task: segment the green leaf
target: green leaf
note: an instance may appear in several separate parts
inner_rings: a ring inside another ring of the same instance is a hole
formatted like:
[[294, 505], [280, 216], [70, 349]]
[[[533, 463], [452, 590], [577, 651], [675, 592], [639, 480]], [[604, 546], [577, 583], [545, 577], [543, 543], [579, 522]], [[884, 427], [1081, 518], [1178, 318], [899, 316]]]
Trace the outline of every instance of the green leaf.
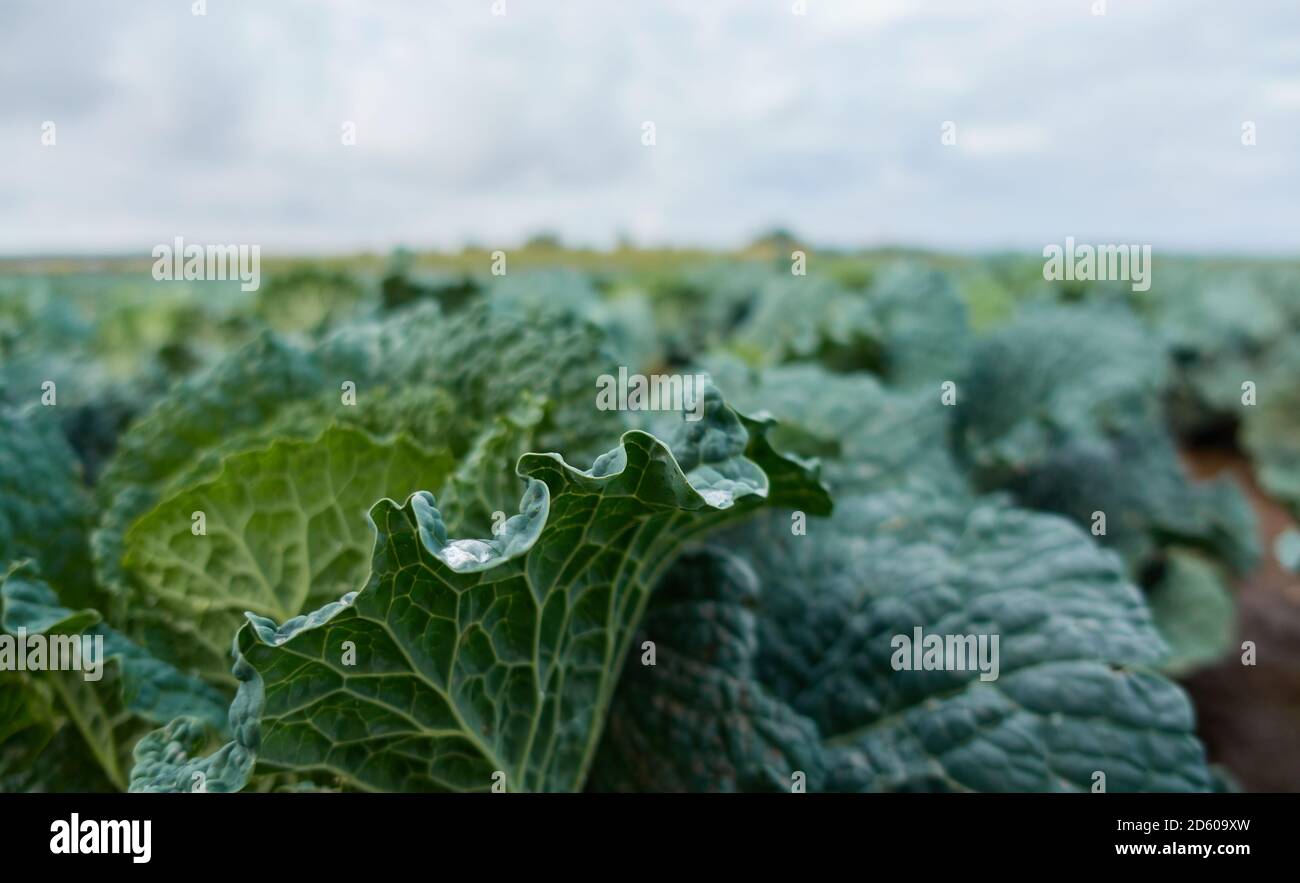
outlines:
[[[536, 428], [536, 445], [572, 456], [593, 454], [624, 426], [621, 413], [593, 410], [595, 377], [611, 369], [597, 329], [571, 316], [545, 313], [527, 319], [502, 315], [481, 304], [445, 318], [433, 305], [423, 305], [379, 321], [348, 326], [310, 351], [267, 333], [207, 370], [179, 384], [127, 430], [97, 489], [104, 512], [93, 538], [97, 572], [102, 582], [127, 597], [132, 577], [121, 569], [126, 533], [167, 494], [211, 477], [229, 454], [261, 448], [281, 438], [314, 438], [336, 421], [385, 435], [403, 431], [418, 442], [462, 455], [493, 420], [534, 402], [544, 402], [545, 415]], [[345, 380], [356, 384], [356, 407], [341, 404], [340, 387]]]
[[667, 342], [668, 349], [683, 360], [689, 360], [721, 344], [746, 320], [761, 290], [771, 279], [769, 268], [750, 262], [713, 262], [691, 267], [676, 268], [649, 279], [649, 294], [660, 332]]
[[[364, 581], [373, 537], [363, 515], [377, 498], [406, 496], [423, 487], [440, 487], [452, 468], [449, 454], [425, 450], [404, 437], [382, 442], [357, 429], [334, 426], [313, 440], [280, 439], [266, 448], [230, 455], [213, 478], [174, 493], [133, 524], [125, 539], [125, 567], [136, 578], [144, 605], [137, 621], [160, 621], [184, 631], [190, 640], [176, 643], [169, 657], [219, 683], [229, 668], [230, 638], [242, 622], [245, 611], [283, 621], [335, 599]], [[202, 513], [206, 532], [198, 536], [194, 513]]]
[[82, 605], [95, 603], [96, 595], [90, 574], [88, 535], [91, 507], [81, 479], [77, 457], [64, 439], [58, 420], [50, 414], [53, 409], [32, 407], [22, 411], [0, 408], [0, 571], [10, 562], [33, 557], [50, 577], [66, 587], [69, 604]]
[[383, 322], [351, 328], [322, 343], [317, 355], [326, 363], [354, 363], [364, 366], [376, 385], [403, 389], [440, 388], [454, 405], [453, 420], [442, 421], [434, 438], [415, 436], [427, 445], [435, 442], [459, 455], [471, 446], [479, 433], [499, 417], [516, 411], [524, 400], [546, 403], [545, 419], [538, 426], [536, 443], [544, 450], [555, 450], [571, 457], [594, 456], [626, 425], [620, 412], [594, 410], [596, 377], [618, 370], [599, 328], [563, 311], [541, 309], [516, 317], [486, 304], [475, 304], [446, 318], [429, 309], [394, 314]]
[[824, 276], [774, 276], [762, 286], [752, 310], [734, 336], [731, 347], [759, 364], [768, 365], [811, 358], [837, 370], [863, 370], [880, 365], [883, 332], [870, 304], [861, 292], [851, 292]]
[[778, 421], [772, 437], [780, 449], [823, 460], [824, 474], [834, 491], [854, 493], [906, 485], [936, 490], [958, 497], [969, 496], [967, 485], [951, 453], [948, 440], [951, 409], [942, 404], [940, 384], [936, 382], [931, 389], [899, 390], [885, 386], [874, 376], [863, 373], [835, 373], [814, 364], [792, 364], [752, 370], [734, 358], [717, 356], [705, 361], [712, 376], [736, 406], [751, 413], [769, 411]]
[[[1242, 572], [1251, 568], [1260, 554], [1252, 511], [1238, 489], [1229, 482], [1193, 484], [1178, 459], [1174, 443], [1162, 422], [1160, 394], [1166, 377], [1164, 354], [1150, 343], [1148, 331], [1125, 309], [1110, 304], [1029, 309], [1007, 326], [979, 340], [972, 357], [970, 371], [959, 387], [955, 438], [959, 456], [979, 489], [1010, 491], [1022, 505], [1067, 515], [1122, 552], [1135, 573], [1158, 558], [1165, 544], [1195, 544]], [[1105, 532], [1094, 512], [1106, 515]]]
[[[1212, 784], [1186, 695], [1154, 670], [1166, 651], [1139, 592], [1127, 581], [1119, 561], [1065, 520], [982, 501], [972, 507], [893, 491], [842, 500], [830, 521], [809, 522], [807, 536], [796, 536], [775, 516], [729, 531], [721, 542], [742, 553], [755, 575], [758, 597], [741, 602], [758, 618], [756, 650], [738, 627], [734, 602], [727, 613], [709, 611], [737, 593], [723, 586], [691, 615], [674, 608], [681, 600], [667, 595], [664, 614], [687, 638], [665, 625], [656, 633], [670, 635], [656, 665], [628, 679], [629, 696], [617, 696], [608, 736], [623, 743], [604, 746], [597, 784], [646, 789], [788, 787], [796, 770], [804, 773], [809, 790], [1087, 790], [1097, 770], [1106, 774], [1108, 790], [1206, 790]], [[913, 636], [916, 627], [931, 635], [999, 635], [999, 670], [994, 680], [982, 680], [978, 670], [895, 670], [895, 635]], [[654, 640], [660, 611], [652, 606], [642, 638]], [[819, 745], [810, 749], [804, 721], [815, 724]]]
[[[215, 684], [234, 685], [229, 673], [229, 641], [244, 609], [285, 620], [361, 584], [371, 542], [362, 516], [376, 498], [401, 498], [422, 487], [439, 491], [455, 466], [474, 452], [505, 420], [512, 428], [500, 447], [513, 458], [529, 449], [590, 450], [597, 431], [605, 439], [625, 427], [624, 414], [593, 410], [594, 379], [608, 367], [597, 330], [571, 316], [541, 313], [526, 320], [499, 315], [486, 306], [470, 306], [450, 318], [428, 303], [377, 322], [350, 325], [309, 351], [268, 334], [173, 390], [129, 430], [99, 489], [108, 508], [95, 535], [97, 571], [117, 595], [110, 616], [154, 654], [199, 672]], [[193, 513], [202, 509], [214, 529], [202, 543], [190, 533]], [[349, 442], [346, 450], [333, 451], [347, 430], [371, 433], [378, 447]], [[355, 403], [341, 401], [340, 385], [349, 380], [355, 384]], [[514, 501], [494, 493], [494, 504], [506, 509]], [[193, 551], [214, 567], [194, 564]], [[240, 485], [257, 481], [253, 495]], [[462, 511], [449, 512], [457, 528]], [[412, 444], [430, 448], [417, 457]], [[536, 365], [547, 365], [539, 382]]]
[[459, 535], [498, 531], [505, 515], [517, 502], [519, 480], [516, 475], [499, 468], [499, 464], [514, 461], [529, 449], [544, 415], [544, 409], [540, 403], [524, 400], [515, 412], [498, 418], [480, 434], [468, 452], [460, 458], [443, 488], [439, 509], [450, 531]]
[[205, 372], [182, 382], [135, 423], [119, 440], [118, 448], [100, 480], [96, 491], [104, 511], [93, 539], [97, 574], [106, 586], [123, 593], [127, 580], [121, 569], [124, 535], [134, 520], [154, 506], [177, 474], [196, 471], [195, 460], [206, 470], [213, 468], [228, 448], [230, 436], [267, 424], [285, 405], [299, 399], [319, 396], [324, 389], [338, 387], [328, 381], [319, 364], [307, 353], [267, 333]]
[[[1293, 341], [1279, 348], [1270, 355], [1257, 381], [1257, 405], [1240, 409], [1244, 418], [1244, 440], [1254, 462], [1257, 478], [1266, 492], [1288, 506], [1295, 517], [1300, 518], [1300, 381], [1300, 344]], [[1238, 382], [1238, 397], [1242, 393]]]
[[1253, 510], [1235, 483], [1226, 479], [1191, 482], [1167, 433], [1154, 426], [1146, 431], [1112, 437], [1106, 441], [1064, 441], [1033, 468], [1000, 484], [998, 488], [1012, 493], [1025, 506], [1059, 513], [1091, 529], [1096, 511], [1106, 515], [1105, 532], [1097, 538], [1121, 553], [1135, 573], [1160, 559], [1166, 546], [1173, 544], [1192, 546], [1210, 554], [1239, 573], [1251, 570], [1261, 553]]
[[653, 314], [648, 304], [639, 297], [604, 297], [589, 275], [569, 270], [535, 270], [528, 272], [513, 272], [495, 278], [487, 293], [489, 309], [516, 320], [520, 317], [545, 317], [565, 314], [592, 323], [601, 329], [610, 353], [633, 370], [652, 367], [660, 355]]
[[783, 488], [759, 465], [776, 457], [762, 437], [767, 424], [743, 422], [710, 387], [700, 422], [684, 422], [671, 447], [648, 433], [633, 430], [584, 472], [554, 454], [526, 454], [515, 470], [527, 485], [518, 512], [492, 538], [452, 540], [431, 493], [416, 493], [402, 505], [383, 499], [370, 512], [377, 533], [369, 579], [361, 590], [282, 625], [254, 615], [238, 634], [235, 673], [242, 683], [230, 715], [236, 739], [208, 758], [193, 758], [192, 725], [181, 720], [141, 741], [132, 790], [189, 790], [199, 772], [208, 790], [237, 790], [246, 784], [256, 762], [259, 771], [291, 771], [337, 778], [350, 788], [373, 790], [488, 790], [499, 772], [509, 790], [572, 790], [583, 786], [622, 661], [653, 586], [687, 539], [774, 499], [806, 501], [814, 513], [829, 511], [829, 501], [806, 470], [776, 470]]
[[1031, 469], [1053, 454], [1064, 440], [1080, 444], [1107, 442], [1113, 435], [1148, 428], [1158, 417], [1159, 395], [1167, 372], [1162, 351], [1150, 345], [1148, 333], [1127, 311], [1111, 306], [1084, 305], [1075, 307], [1027, 307], [1014, 320], [979, 339], [958, 392], [957, 437], [963, 454], [985, 484], [995, 484]]
[[760, 287], [752, 309], [730, 344], [735, 351], [762, 367], [797, 361], [816, 362], [833, 371], [871, 371], [896, 386], [908, 387], [956, 379], [964, 366], [969, 336], [965, 305], [946, 275], [914, 264], [900, 264], [880, 272], [867, 292], [849, 290], [825, 276], [774, 276]]
[[1157, 338], [1165, 344], [1174, 364], [1168, 399], [1171, 422], [1178, 433], [1192, 436], [1220, 432], [1231, 427], [1241, 416], [1242, 381], [1259, 380], [1261, 363], [1290, 333], [1287, 313], [1294, 296], [1284, 282], [1278, 296], [1270, 296], [1267, 288], [1240, 271], [1214, 271], [1197, 265], [1162, 267], [1158, 284], [1148, 295]]
[[[110, 781], [74, 725], [56, 717], [52, 719], [43, 717], [40, 723], [0, 743], [0, 793], [102, 793], [120, 790], [120, 786]], [[8, 685], [0, 683], [0, 694], [8, 693]], [[30, 679], [24, 679], [30, 686]]]
[[363, 293], [361, 285], [347, 273], [304, 264], [274, 275], [258, 288], [254, 312], [272, 327], [281, 332], [307, 331], [315, 332], [334, 324], [354, 311]]
[[55, 710], [47, 690], [42, 690], [27, 674], [0, 669], [0, 792], [24, 790], [25, 771], [33, 766], [58, 728]]
[[[789, 791], [796, 771], [804, 774], [807, 790], [818, 790], [823, 784], [821, 737], [815, 724], [776, 697], [755, 676], [759, 644], [759, 582], [746, 562], [717, 551], [698, 550], [684, 555], [660, 584], [628, 658], [591, 776], [590, 788], [599, 791]], [[652, 643], [656, 657], [651, 665], [645, 653]]]
[[93, 610], [73, 611], [61, 606], [57, 595], [40, 577], [34, 565], [26, 561], [11, 568], [0, 581], [0, 630], [18, 640], [31, 635], [78, 635], [84, 648], [90, 643], [94, 656], [82, 658], [86, 671], [48, 670], [23, 673], [32, 687], [52, 699], [52, 706], [79, 734], [107, 778], [117, 788], [125, 790], [131, 750], [136, 739], [146, 731], [180, 715], [192, 716], [210, 730], [219, 731], [225, 726], [224, 700], [210, 687], [146, 653], [115, 630], [99, 624], [100, 616]]
[[1153, 618], [1170, 651], [1162, 667], [1167, 673], [1180, 676], [1218, 661], [1230, 651], [1234, 643], [1236, 618], [1233, 600], [1225, 585], [1221, 570], [1195, 552], [1175, 549], [1169, 554], [1159, 579], [1147, 592]]
[[[0, 670], [0, 792], [57, 790], [77, 784], [87, 790], [96, 790], [93, 785], [104, 774], [84, 775], [86, 768], [63, 769], [63, 760], [72, 754], [67, 738], [60, 738], [63, 726], [49, 680], [36, 673], [5, 669]], [[29, 586], [20, 582], [9, 584], [6, 573], [0, 581], [0, 633], [8, 633], [19, 625], [36, 633], [75, 634], [99, 621], [98, 614], [90, 610], [73, 611], [50, 604], [58, 602], [44, 584]], [[70, 745], [82, 754], [89, 754], [83, 741]], [[59, 753], [61, 760], [53, 762], [51, 746]]]
[[881, 271], [868, 292], [872, 310], [882, 328], [882, 358], [879, 372], [890, 384], [902, 387], [924, 387], [937, 390], [942, 381], [956, 381], [964, 370], [970, 346], [970, 335], [966, 306], [950, 279], [943, 273], [916, 265], [903, 264]]

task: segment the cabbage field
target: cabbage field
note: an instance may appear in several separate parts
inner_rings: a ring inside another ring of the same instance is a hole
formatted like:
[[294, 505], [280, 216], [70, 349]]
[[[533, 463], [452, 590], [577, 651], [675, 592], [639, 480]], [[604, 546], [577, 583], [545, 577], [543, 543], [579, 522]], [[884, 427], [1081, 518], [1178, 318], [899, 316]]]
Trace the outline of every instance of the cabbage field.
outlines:
[[[233, 281], [155, 281], [146, 261], [12, 260], [0, 263], [0, 639], [0, 789], [7, 791], [1143, 791], [1300, 790], [1300, 263], [1157, 255], [1148, 291], [1124, 282], [1047, 281], [1038, 255], [953, 256], [916, 252], [827, 253], [780, 238], [740, 252], [573, 251], [548, 243], [497, 259], [485, 252], [267, 261], [254, 292]], [[982, 666], [930, 665], [927, 636], [978, 636]], [[64, 641], [103, 662], [100, 672], [52, 670], [26, 654]], [[665, 382], [653, 408], [626, 387]]]

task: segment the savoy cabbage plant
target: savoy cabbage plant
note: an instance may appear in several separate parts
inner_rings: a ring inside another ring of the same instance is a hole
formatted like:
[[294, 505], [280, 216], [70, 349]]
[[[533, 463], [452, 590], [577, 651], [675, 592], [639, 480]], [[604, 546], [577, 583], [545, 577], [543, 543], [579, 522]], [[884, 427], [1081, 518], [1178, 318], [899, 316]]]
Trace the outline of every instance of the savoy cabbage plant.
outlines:
[[[347, 276], [296, 271], [242, 310], [244, 324], [178, 354], [176, 340], [159, 345], [159, 363], [71, 399], [76, 412], [0, 399], [0, 633], [102, 636], [108, 675], [93, 684], [58, 672], [0, 671], [0, 788], [7, 790], [626, 790], [709, 791], [1092, 790], [1102, 776], [1107, 790], [1210, 790], [1214, 784], [1188, 695], [1170, 678], [1220, 657], [1233, 639], [1229, 581], [1259, 556], [1251, 512], [1232, 485], [1192, 482], [1181, 465], [1163, 406], [1189, 389], [1178, 359], [1148, 342], [1160, 312], [1117, 301], [1011, 304], [1004, 319], [976, 334], [952, 275], [906, 263], [855, 276], [798, 278], [752, 265], [689, 268], [666, 285], [557, 272], [433, 282], [391, 273], [378, 296]], [[698, 413], [648, 414], [595, 408], [596, 379], [621, 368], [709, 373]], [[897, 670], [890, 638], [914, 632], [1000, 635], [999, 671]], [[1275, 397], [1244, 430], [1271, 485], [1288, 494], [1290, 411]], [[1282, 350], [1257, 358], [1285, 374], [1289, 356]], [[4, 389], [33, 377], [29, 360]]]

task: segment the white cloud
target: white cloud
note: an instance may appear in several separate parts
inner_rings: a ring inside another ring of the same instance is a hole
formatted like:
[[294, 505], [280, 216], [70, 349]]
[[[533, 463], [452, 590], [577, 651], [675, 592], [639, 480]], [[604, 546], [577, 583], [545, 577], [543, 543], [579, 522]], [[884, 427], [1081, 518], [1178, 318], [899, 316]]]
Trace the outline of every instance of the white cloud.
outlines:
[[1010, 156], [1040, 153], [1049, 142], [1049, 132], [1041, 126], [1026, 124], [972, 126], [960, 131], [957, 144], [964, 150], [975, 155], [990, 156]]
[[[885, 241], [967, 248], [1039, 245], [1060, 230], [1084, 230], [1187, 248], [1294, 249], [1300, 237], [1291, 217], [1300, 171], [1292, 160], [1300, 146], [1290, 7], [1263, 0], [1247, 11], [1212, 2], [1112, 3], [1104, 20], [1088, 14], [1086, 4], [808, 0], [806, 16], [791, 16], [792, 0], [730, 0], [716, 3], [507, 0], [508, 15], [494, 18], [488, 2], [209, 3], [206, 18], [171, 0], [91, 5], [63, 0], [10, 0], [0, 7], [0, 206], [0, 251], [142, 250], [173, 237], [259, 242], [268, 250], [513, 243], [544, 227], [579, 242], [610, 243], [621, 232], [679, 243], [734, 244], [773, 222], [786, 224], [817, 241], [846, 245]], [[1235, 135], [1244, 118], [1258, 122], [1261, 143], [1244, 150]], [[58, 122], [58, 147], [40, 147], [39, 124]], [[959, 124], [958, 149], [939, 143], [943, 119]], [[641, 146], [641, 121], [656, 121], [658, 144]], [[357, 146], [341, 145], [342, 121], [357, 123]]]
[[1288, 80], [1280, 80], [1266, 83], [1264, 88], [1267, 102], [1272, 106], [1283, 109], [1290, 110], [1300, 109], [1300, 79], [1292, 79]]

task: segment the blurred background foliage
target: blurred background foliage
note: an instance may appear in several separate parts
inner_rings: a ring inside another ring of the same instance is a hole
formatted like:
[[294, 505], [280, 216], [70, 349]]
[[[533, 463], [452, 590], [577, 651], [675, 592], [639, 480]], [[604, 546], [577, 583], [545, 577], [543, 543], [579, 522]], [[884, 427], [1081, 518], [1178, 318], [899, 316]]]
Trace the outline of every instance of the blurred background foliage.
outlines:
[[[820, 456], [845, 421], [872, 420], [871, 390], [939, 392], [939, 383], [952, 379], [966, 398], [947, 440], [920, 435], [903, 445], [904, 456], [924, 461], [928, 446], [949, 445], [977, 491], [1008, 493], [1022, 505], [1060, 513], [1085, 524], [1103, 499], [1113, 527], [1101, 541], [1115, 548], [1145, 591], [1173, 653], [1167, 667], [1193, 694], [1210, 757], [1246, 788], [1300, 790], [1300, 594], [1294, 525], [1300, 514], [1300, 261], [1156, 255], [1150, 291], [1135, 292], [1128, 282], [1047, 282], [1036, 254], [957, 255], [895, 249], [835, 253], [813, 248], [787, 229], [773, 229], [738, 251], [640, 249], [627, 242], [608, 252], [570, 247], [543, 232], [505, 253], [506, 273], [495, 275], [491, 249], [263, 260], [261, 288], [244, 293], [237, 282], [156, 282], [146, 258], [0, 260], [0, 408], [19, 409], [39, 400], [43, 381], [56, 380], [62, 431], [81, 463], [82, 480], [92, 488], [123, 430], [169, 388], [270, 328], [287, 338], [316, 343], [341, 328], [416, 307], [453, 314], [478, 301], [509, 314], [568, 311], [600, 327], [617, 363], [645, 373], [707, 366], [728, 397], [772, 410], [794, 427], [791, 446]], [[809, 384], [843, 383], [843, 413], [811, 414], [799, 390]], [[1257, 666], [1246, 669], [1238, 658], [1243, 639], [1257, 643]], [[796, 252], [806, 256], [807, 276], [790, 272]], [[1244, 383], [1255, 384], [1257, 404], [1243, 404]]]

